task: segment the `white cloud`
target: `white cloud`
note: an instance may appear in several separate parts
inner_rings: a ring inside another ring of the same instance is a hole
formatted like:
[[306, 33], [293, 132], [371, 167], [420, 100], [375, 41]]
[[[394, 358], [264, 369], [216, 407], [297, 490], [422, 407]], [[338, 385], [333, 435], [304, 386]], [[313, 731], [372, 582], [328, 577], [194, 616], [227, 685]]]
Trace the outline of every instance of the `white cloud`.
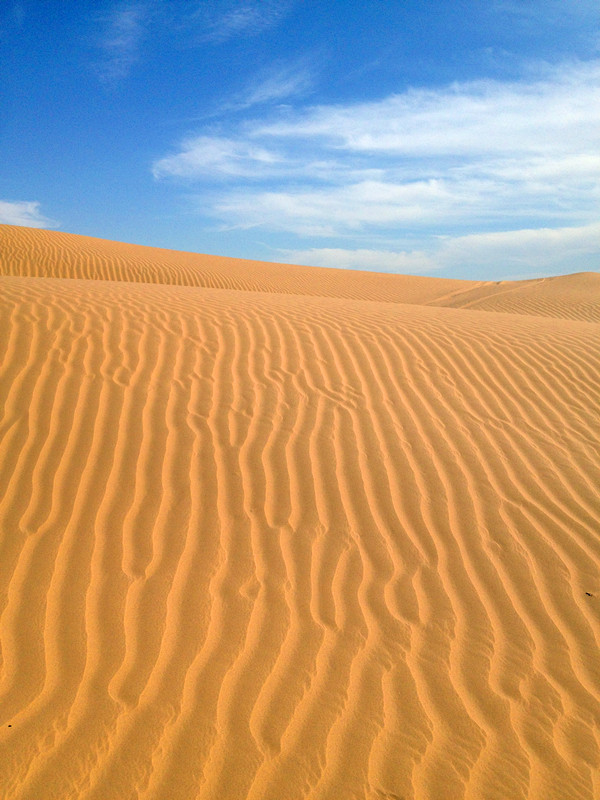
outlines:
[[[329, 237], [329, 248], [320, 248], [308, 241], [292, 252], [303, 254], [314, 263], [353, 266], [369, 263], [376, 269], [422, 270], [429, 263], [454, 268], [466, 264], [493, 265], [521, 272], [527, 262], [535, 270], [582, 269], [588, 261], [596, 269], [600, 250], [594, 228], [600, 218], [600, 157], [598, 150], [600, 123], [600, 60], [539, 68], [536, 76], [517, 82], [479, 81], [426, 90], [412, 90], [374, 102], [324, 106], [281, 112], [230, 128], [228, 136], [201, 136], [186, 141], [178, 150], [154, 163], [154, 176], [211, 180], [210, 191], [197, 198], [205, 216], [218, 219], [225, 229], [259, 228], [306, 237]], [[418, 245], [407, 246], [408, 236], [419, 238]], [[229, 181], [216, 190], [219, 176]], [[372, 247], [374, 241], [386, 243], [383, 249]]]
[[330, 147], [347, 151], [417, 157], [480, 156], [494, 154], [513, 156], [517, 153], [544, 154], [571, 152], [580, 147], [597, 150], [600, 105], [597, 101], [600, 87], [600, 60], [582, 64], [564, 65], [531, 82], [478, 81], [431, 90], [412, 90], [371, 103], [316, 107], [282, 120], [255, 125], [254, 137], [272, 137], [278, 139], [309, 139]]
[[205, 20], [205, 38], [214, 42], [223, 42], [239, 36], [251, 36], [256, 35], [280, 23], [289, 10], [292, 4], [291, 0], [220, 0], [206, 5], [202, 10], [202, 15]]
[[[200, 4], [169, 3], [164, 0], [121, 0], [112, 4], [108, 13], [97, 15], [96, 20], [101, 29], [97, 43], [103, 54], [95, 67], [100, 78], [106, 83], [113, 84], [125, 78], [140, 58], [143, 44], [151, 35], [155, 39], [162, 36], [166, 46], [173, 46], [172, 36], [185, 38], [188, 43], [201, 41], [216, 44], [238, 37], [254, 36], [278, 24], [290, 10], [294, 0], [205, 0]], [[261, 88], [258, 82], [248, 90], [257, 94], [257, 102], [262, 102], [260, 95], [286, 96], [293, 91], [294, 77], [291, 70], [286, 77], [280, 69], [280, 75], [264, 76], [265, 86]], [[297, 88], [301, 84], [299, 74], [295, 78]]]
[[[228, 142], [237, 140], [237, 149], [276, 149], [294, 176], [298, 176], [300, 161], [304, 166], [304, 178], [313, 180], [315, 163], [343, 163], [346, 180], [339, 169], [337, 179], [352, 184], [357, 171], [375, 170], [389, 181], [459, 180], [462, 176], [499, 182], [521, 178], [524, 169], [547, 181], [559, 176], [567, 180], [597, 177], [599, 173], [598, 134], [600, 127], [600, 60], [548, 70], [537, 81], [516, 83], [482, 82], [459, 84], [435, 90], [412, 90], [371, 103], [315, 107], [301, 112], [289, 112], [279, 119], [249, 123], [223, 137]], [[303, 72], [288, 68], [250, 89], [245, 101], [248, 105], [281, 97], [298, 89], [308, 78]], [[185, 142], [181, 152], [189, 149], [189, 140]]]
[[546, 25], [561, 26], [562, 31], [570, 24], [574, 25], [579, 29], [582, 24], [589, 26], [584, 28], [584, 34], [591, 34], [600, 16], [600, 9], [596, 0], [575, 0], [575, 2], [564, 2], [564, 0], [513, 0], [492, 0], [490, 7], [493, 13], [499, 13], [508, 16], [511, 26], [520, 26], [528, 30], [539, 29], [541, 17]]
[[0, 200], [0, 223], [4, 224], [28, 227], [47, 228], [56, 227], [56, 223], [42, 215], [39, 210], [40, 206], [39, 202], [23, 201], [12, 201]]
[[104, 31], [99, 44], [104, 53], [102, 61], [97, 65], [100, 77], [105, 81], [112, 82], [122, 79], [128, 75], [133, 65], [138, 59], [140, 46], [146, 33], [152, 14], [151, 6], [146, 2], [123, 2], [113, 7], [109, 15], [103, 18]]
[[295, 63], [273, 68], [259, 76], [251, 82], [246, 90], [240, 97], [238, 102], [232, 104], [232, 108], [248, 108], [252, 106], [276, 101], [280, 101], [305, 92], [313, 85], [313, 70], [305, 64]]
[[467, 204], [475, 212], [482, 193], [466, 192], [464, 187], [452, 187], [445, 182], [433, 180], [397, 183], [368, 180], [349, 185], [288, 191], [237, 190], [225, 193], [214, 202], [214, 214], [240, 227], [260, 226], [291, 231], [296, 233], [328, 236], [362, 230], [368, 227], [382, 228], [391, 225], [430, 225], [442, 220], [447, 223], [464, 215]]
[[[521, 163], [522, 175], [514, 163], [509, 167], [516, 172], [511, 178], [498, 176], [501, 166], [488, 169], [483, 165], [477, 170], [447, 169], [444, 177], [421, 180], [361, 180], [354, 183], [273, 190], [251, 187], [226, 191], [213, 200], [212, 213], [233, 225], [243, 227], [262, 227], [293, 232], [302, 235], [346, 235], [352, 232], [378, 231], [395, 226], [398, 231], [430, 229], [442, 233], [449, 228], [486, 228], [536, 221], [543, 216], [547, 224], [556, 225], [579, 222], [581, 217], [592, 217], [600, 206], [600, 182], [594, 182], [594, 173], [579, 177], [578, 169], [556, 180], [553, 176], [559, 169], [548, 169], [550, 176], [546, 179], [540, 166]], [[531, 176], [537, 172], [537, 181]]]
[[464, 273], [474, 269], [492, 274], [497, 279], [529, 278], [583, 271], [600, 271], [600, 222], [586, 226], [551, 229], [527, 229], [461, 236], [450, 236], [421, 241], [416, 249], [399, 251], [370, 249], [318, 248], [291, 250], [281, 250], [281, 258], [287, 262], [328, 267], [371, 270], [404, 274], [431, 272], [438, 270], [450, 270], [453, 274]]
[[256, 180], [298, 178], [301, 182], [309, 174], [317, 181], [330, 182], [343, 174], [345, 181], [351, 176], [357, 181], [377, 178], [381, 171], [365, 169], [348, 170], [341, 161], [329, 160], [306, 161], [301, 158], [294, 158], [284, 151], [280, 152], [249, 139], [209, 135], [185, 138], [176, 152], [155, 161], [152, 166], [152, 172], [155, 178], [177, 178], [189, 181], [205, 179], [216, 180], [234, 177]]
[[386, 250], [362, 249], [353, 250], [340, 248], [312, 248], [304, 250], [282, 250], [282, 255], [288, 262], [305, 265], [406, 274], [429, 272], [441, 268], [432, 256], [422, 251], [400, 252]]
[[160, 159], [153, 166], [153, 173], [156, 178], [171, 176], [187, 178], [196, 178], [217, 173], [223, 176], [244, 176], [249, 177], [270, 168], [277, 163], [278, 157], [261, 146], [248, 142], [208, 136], [201, 136], [185, 140], [182, 144], [180, 152]]
[[493, 233], [473, 234], [443, 240], [437, 257], [446, 269], [464, 266], [493, 267], [497, 275], [500, 268], [513, 274], [515, 270], [523, 275], [533, 271], [546, 274], [571, 273], [581, 271], [600, 271], [600, 222], [584, 226], [555, 228], [526, 229]]

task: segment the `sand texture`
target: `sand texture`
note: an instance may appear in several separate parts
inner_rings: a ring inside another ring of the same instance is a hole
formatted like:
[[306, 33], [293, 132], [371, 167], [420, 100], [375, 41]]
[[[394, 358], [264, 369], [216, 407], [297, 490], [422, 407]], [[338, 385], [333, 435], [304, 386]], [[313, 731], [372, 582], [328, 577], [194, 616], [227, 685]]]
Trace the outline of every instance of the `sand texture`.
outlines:
[[0, 226], [0, 764], [1, 800], [523, 800], [592, 800], [600, 797], [600, 274], [588, 273], [544, 280], [492, 283], [381, 275], [268, 264], [164, 251], [46, 231]]

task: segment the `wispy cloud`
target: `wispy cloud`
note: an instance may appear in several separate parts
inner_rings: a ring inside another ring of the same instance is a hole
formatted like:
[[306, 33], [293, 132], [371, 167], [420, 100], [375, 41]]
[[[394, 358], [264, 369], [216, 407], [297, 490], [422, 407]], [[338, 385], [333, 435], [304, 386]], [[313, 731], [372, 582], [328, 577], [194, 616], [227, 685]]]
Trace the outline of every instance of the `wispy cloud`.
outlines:
[[563, 31], [567, 28], [574, 27], [580, 30], [583, 36], [593, 35], [597, 23], [600, 18], [600, 8], [596, 0], [578, 0], [566, 3], [562, 0], [493, 0], [489, 4], [489, 11], [499, 19], [503, 16], [509, 20], [511, 25], [518, 25], [528, 30], [534, 30], [539, 29], [541, 19], [544, 25], [560, 26]]
[[264, 72], [251, 81], [244, 91], [231, 105], [231, 108], [249, 108], [253, 106], [282, 101], [305, 93], [310, 90], [314, 82], [314, 68], [302, 62], [296, 62], [291, 64], [284, 64], [275, 66]]
[[[249, 228], [259, 226], [306, 235], [332, 236], [381, 231], [393, 225], [398, 231], [429, 229], [441, 234], [450, 229], [487, 229], [525, 224], [562, 225], [589, 221], [598, 216], [600, 204], [600, 161], [591, 158], [581, 160], [589, 165], [589, 170], [581, 174], [581, 162], [561, 162], [543, 166], [537, 162], [483, 163], [476, 167], [449, 167], [435, 171], [440, 177], [426, 177], [432, 171], [423, 165], [424, 179], [403, 178], [390, 169], [381, 180], [353, 180], [352, 169], [347, 170], [350, 182], [324, 186], [314, 182], [308, 186], [271, 189], [246, 186], [221, 192], [214, 200], [213, 213], [233, 225]], [[246, 169], [254, 171], [256, 164], [247, 164]], [[342, 182], [343, 176], [331, 171]]]
[[287, 262], [315, 266], [408, 274], [430, 272], [442, 267], [430, 254], [423, 251], [395, 251], [360, 248], [355, 250], [340, 248], [310, 248], [302, 250], [281, 250], [281, 256]]
[[[319, 266], [411, 274], [440, 270], [463, 271], [475, 268], [480, 271], [491, 271], [498, 280], [520, 277], [536, 277], [582, 271], [595, 271], [600, 269], [600, 222], [586, 226], [559, 228], [526, 229], [459, 236], [448, 236], [420, 241], [415, 249], [402, 251], [370, 249], [318, 248], [281, 250], [279, 257], [287, 262]], [[503, 273], [497, 272], [500, 265]]]
[[157, 179], [168, 176], [192, 179], [210, 176], [217, 173], [221, 176], [252, 177], [274, 167], [279, 160], [276, 154], [252, 142], [231, 140], [221, 137], [200, 136], [183, 141], [180, 152], [160, 158], [153, 166], [153, 174]]
[[215, 202], [214, 213], [240, 227], [266, 226], [275, 229], [286, 230], [302, 235], [320, 235], [327, 236], [342, 235], [371, 228], [384, 228], [391, 225], [418, 226], [455, 223], [460, 221], [469, 210], [480, 218], [489, 213], [491, 201], [485, 199], [482, 188], [466, 181], [457, 186], [448, 181], [429, 179], [421, 181], [399, 182], [370, 180], [338, 186], [311, 187], [298, 190], [260, 191], [236, 190], [225, 193]]
[[[207, 0], [191, 11], [190, 4], [169, 3], [164, 0], [122, 0], [113, 3], [108, 12], [96, 17], [101, 32], [96, 42], [103, 54], [95, 65], [98, 74], [105, 83], [115, 83], [126, 77], [141, 57], [144, 43], [151, 38], [155, 45], [159, 38], [165, 47], [180, 46], [182, 41], [189, 45], [201, 43], [215, 45], [232, 39], [254, 36], [279, 24], [288, 13], [296, 0]], [[295, 94], [307, 85], [309, 70], [297, 64], [272, 68], [250, 84], [246, 93], [235, 100], [236, 106], [245, 107]]]
[[57, 227], [57, 223], [47, 218], [40, 213], [40, 202], [24, 201], [12, 201], [0, 200], [0, 223], [27, 227], [48, 228]]
[[147, 2], [136, 1], [119, 3], [112, 8], [109, 14], [102, 18], [103, 31], [99, 43], [103, 56], [97, 65], [97, 70], [103, 81], [110, 83], [118, 81], [126, 77], [139, 57], [140, 47], [146, 34], [153, 12], [152, 4]]
[[376, 102], [312, 108], [284, 119], [256, 125], [252, 133], [255, 137], [314, 141], [326, 146], [350, 152], [408, 157], [453, 157], [524, 153], [544, 154], [573, 152], [573, 146], [596, 150], [600, 110], [597, 100], [600, 83], [600, 60], [591, 63], [567, 65], [551, 70], [537, 80], [509, 83], [482, 81], [454, 85], [436, 90], [411, 90]]
[[533, 268], [538, 272], [550, 275], [571, 272], [600, 270], [600, 221], [585, 226], [550, 228], [527, 229], [467, 235], [443, 240], [436, 259], [446, 267], [453, 268], [467, 264], [485, 268], [502, 264], [503, 270], [502, 279], [517, 273], [524, 275]]
[[253, 36], [279, 24], [287, 14], [293, 4], [292, 0], [219, 0], [204, 4], [200, 13], [204, 21], [204, 38], [214, 42], [223, 42], [241, 36]]
[[[186, 140], [180, 148], [154, 164], [154, 176], [211, 182], [202, 196], [203, 211], [229, 228], [260, 228], [291, 233], [301, 237], [353, 238], [353, 252], [360, 251], [359, 259], [371, 259], [399, 264], [414, 257], [403, 241], [410, 235], [437, 237], [453, 235], [454, 249], [430, 245], [418, 248], [417, 263], [423, 264], [434, 255], [449, 265], [462, 237], [500, 235], [495, 231], [546, 231], [537, 236], [511, 233], [511, 243], [520, 242], [511, 259], [517, 264], [520, 252], [538, 252], [552, 265], [549, 230], [563, 230], [560, 241], [574, 247], [571, 236], [579, 236], [600, 218], [600, 157], [597, 150], [600, 125], [600, 61], [540, 67], [536, 76], [513, 82], [485, 81], [456, 84], [432, 90], [411, 90], [373, 102], [288, 109], [229, 129], [227, 136], [200, 136]], [[349, 249], [336, 244], [320, 251], [320, 259], [334, 259]], [[371, 256], [373, 239], [388, 238], [383, 257]], [[469, 239], [469, 253], [474, 254], [480, 240]], [[491, 254], [493, 238], [485, 239], [485, 252]], [[316, 253], [314, 246], [297, 248], [300, 253]], [[218, 179], [228, 179], [228, 184], [216, 190]], [[347, 267], [356, 256], [345, 255]], [[231, 187], [231, 175], [239, 180]]]

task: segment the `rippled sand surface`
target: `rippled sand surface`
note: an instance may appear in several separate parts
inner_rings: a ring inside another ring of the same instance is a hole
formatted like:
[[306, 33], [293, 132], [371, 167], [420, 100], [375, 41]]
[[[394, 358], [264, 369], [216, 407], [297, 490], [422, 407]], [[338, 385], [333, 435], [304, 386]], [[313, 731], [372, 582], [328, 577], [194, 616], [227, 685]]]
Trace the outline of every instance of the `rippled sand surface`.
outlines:
[[471, 282], [278, 265], [159, 250], [46, 231], [0, 225], [0, 753], [0, 797], [7, 800], [459, 800], [591, 800], [600, 797], [600, 277], [594, 273], [520, 282]]

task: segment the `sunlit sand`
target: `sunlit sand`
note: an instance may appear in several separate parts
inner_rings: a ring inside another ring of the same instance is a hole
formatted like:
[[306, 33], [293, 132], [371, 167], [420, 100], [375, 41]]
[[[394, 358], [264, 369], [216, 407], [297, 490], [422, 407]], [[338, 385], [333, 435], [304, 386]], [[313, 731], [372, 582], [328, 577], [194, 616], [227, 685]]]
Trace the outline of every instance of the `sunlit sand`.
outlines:
[[290, 266], [181, 253], [27, 228], [0, 226], [0, 795], [4, 800], [349, 800], [563, 800], [600, 798], [600, 274], [588, 273], [521, 282], [476, 282]]

